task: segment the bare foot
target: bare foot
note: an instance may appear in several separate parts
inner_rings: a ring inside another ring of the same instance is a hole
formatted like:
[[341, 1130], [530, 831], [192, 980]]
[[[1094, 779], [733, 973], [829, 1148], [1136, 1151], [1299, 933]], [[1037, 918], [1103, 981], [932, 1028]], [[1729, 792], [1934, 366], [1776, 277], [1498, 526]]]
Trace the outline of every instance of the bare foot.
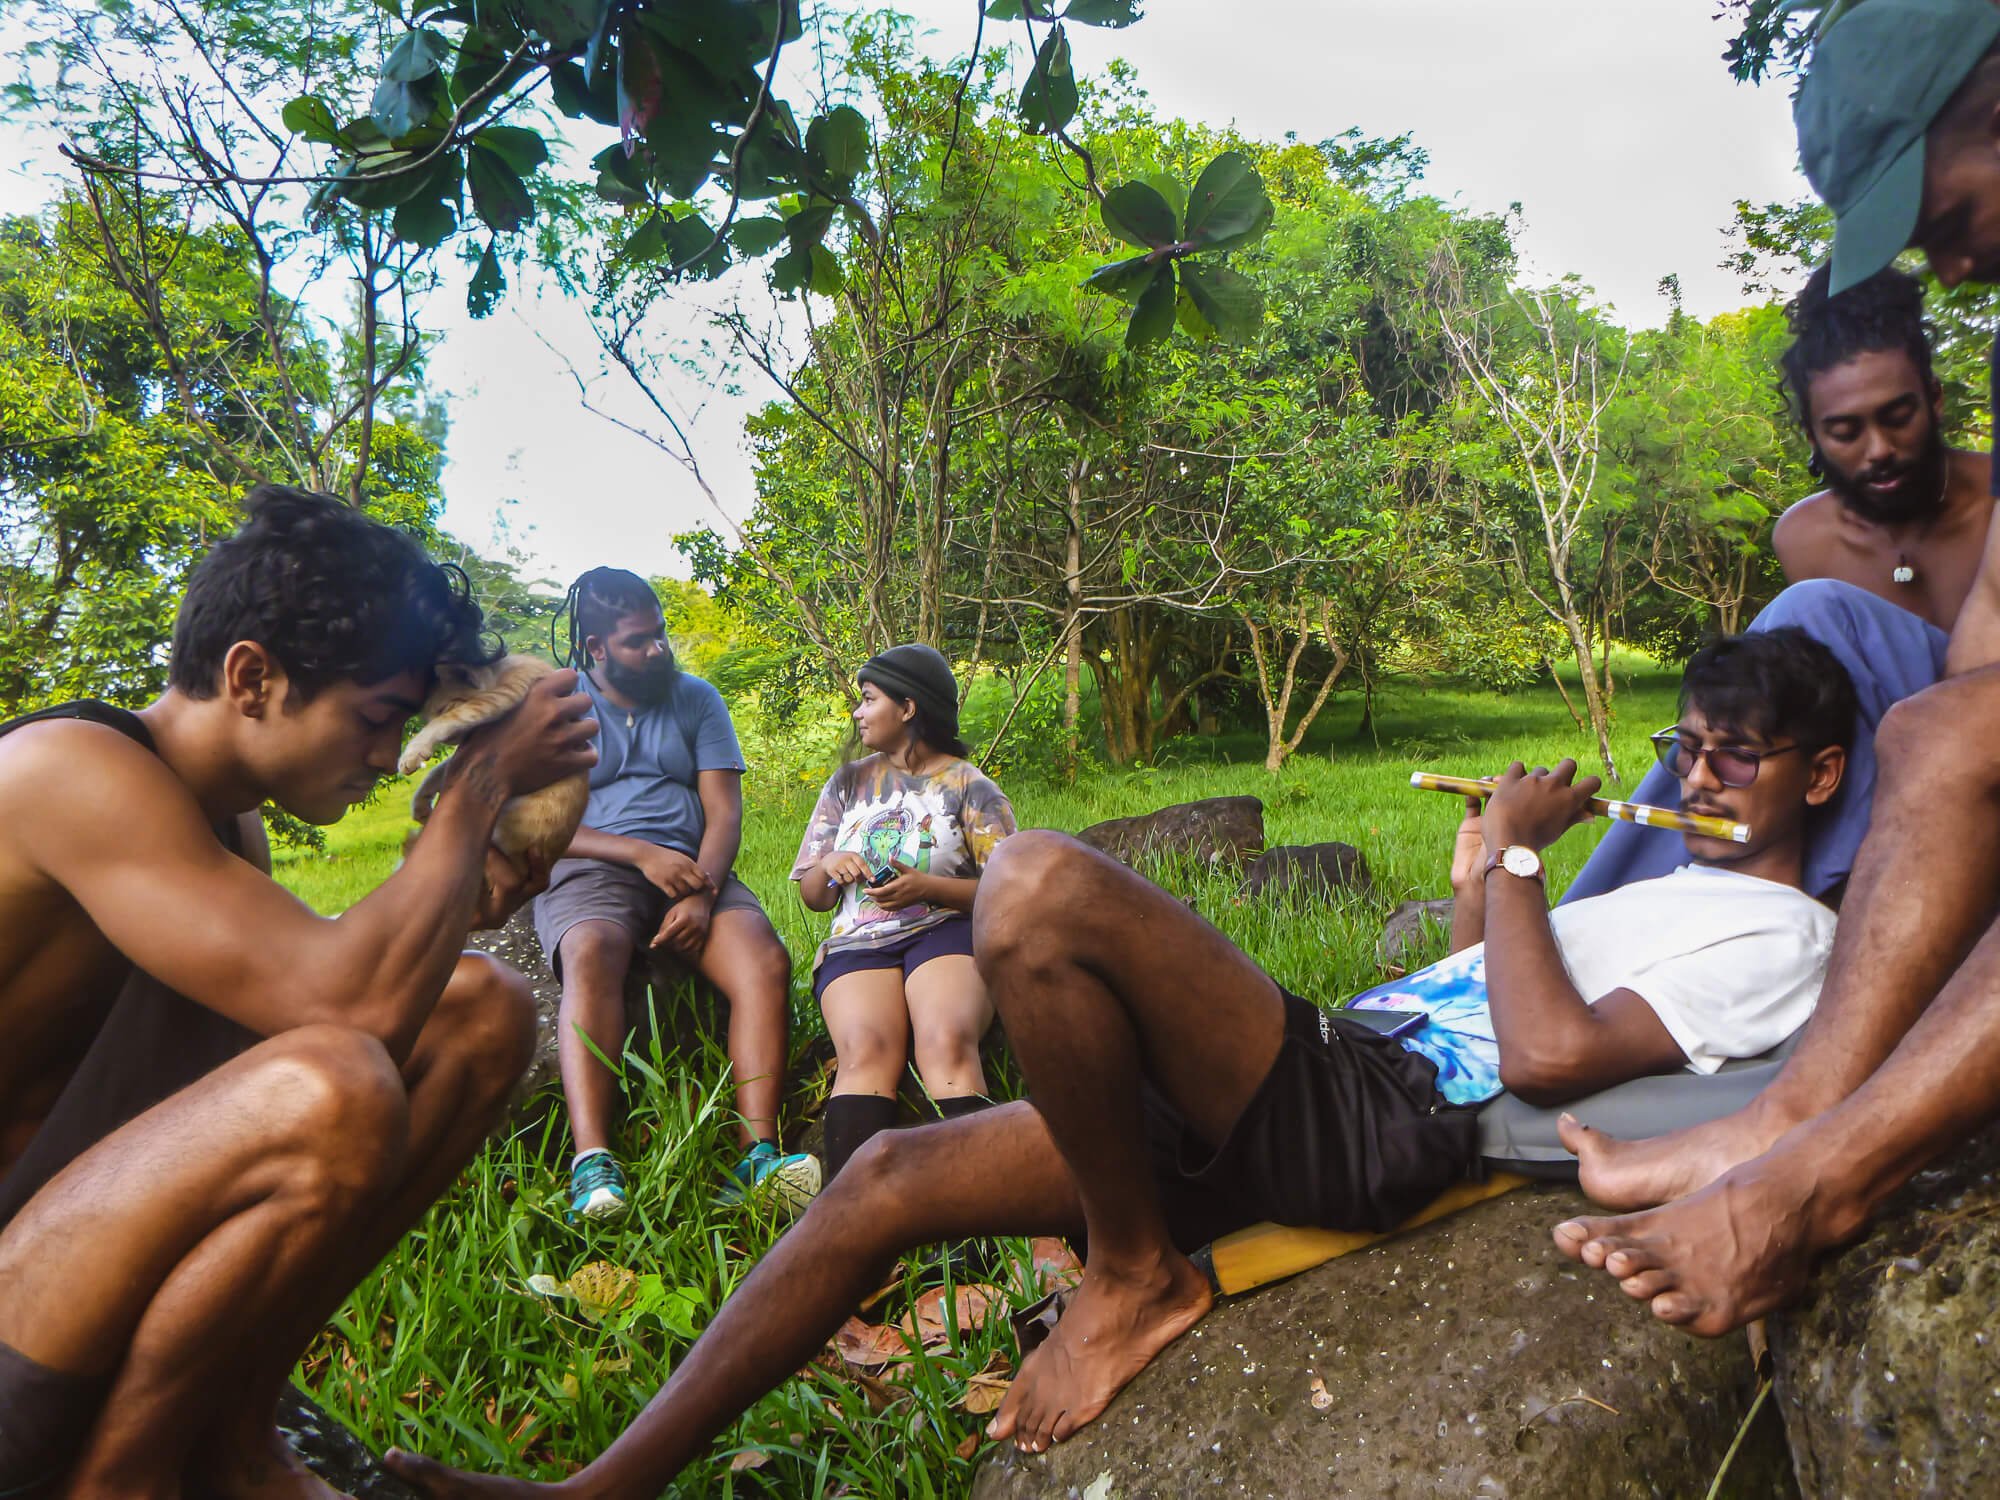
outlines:
[[1147, 1275], [1128, 1275], [1088, 1262], [1075, 1296], [1048, 1340], [1028, 1358], [986, 1433], [999, 1441], [1011, 1436], [1021, 1452], [1044, 1452], [1051, 1442], [1061, 1442], [1101, 1413], [1118, 1391], [1207, 1312], [1214, 1301], [1206, 1279], [1183, 1257], [1173, 1252]]
[[1855, 1207], [1841, 1208], [1833, 1218], [1818, 1197], [1809, 1164], [1795, 1159], [1800, 1153], [1773, 1153], [1734, 1168], [1690, 1196], [1649, 1211], [1609, 1218], [1585, 1217], [1557, 1225], [1553, 1234], [1564, 1252], [1611, 1275], [1628, 1297], [1649, 1302], [1653, 1316], [1706, 1338], [1740, 1328], [1799, 1295], [1817, 1253], [1858, 1230], [1864, 1217]]
[[384, 1455], [382, 1467], [423, 1495], [439, 1500], [496, 1500], [500, 1497], [528, 1497], [548, 1492], [546, 1487], [527, 1481], [499, 1476], [485, 1476], [466, 1473], [398, 1448], [392, 1448]]
[[1689, 1196], [1736, 1166], [1766, 1152], [1793, 1122], [1777, 1120], [1752, 1107], [1704, 1124], [1652, 1138], [1629, 1141], [1610, 1136], [1565, 1113], [1558, 1121], [1558, 1134], [1564, 1146], [1578, 1157], [1580, 1182], [1585, 1195], [1605, 1207], [1622, 1210], [1649, 1207]]
[[198, 1458], [187, 1470], [186, 1494], [206, 1500], [351, 1500], [344, 1491], [337, 1490], [310, 1471], [285, 1438], [274, 1428], [265, 1428], [248, 1442], [240, 1445], [221, 1445], [215, 1454]]

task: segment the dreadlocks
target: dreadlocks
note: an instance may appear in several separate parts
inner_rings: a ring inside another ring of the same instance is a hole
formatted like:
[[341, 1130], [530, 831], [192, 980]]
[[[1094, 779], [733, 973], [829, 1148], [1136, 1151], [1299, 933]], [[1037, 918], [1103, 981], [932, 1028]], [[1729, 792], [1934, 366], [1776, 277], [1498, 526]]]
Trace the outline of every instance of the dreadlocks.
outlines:
[[[590, 636], [607, 637], [622, 616], [658, 610], [660, 601], [646, 580], [627, 570], [605, 567], [588, 570], [572, 584], [559, 611], [551, 622], [551, 652], [561, 664], [581, 670], [589, 666], [585, 642]], [[568, 621], [566, 649], [556, 627], [566, 617]]]
[[1934, 384], [1929, 328], [1923, 314], [1924, 287], [1918, 280], [1890, 266], [1834, 298], [1827, 295], [1831, 263], [1818, 267], [1786, 310], [1794, 341], [1781, 357], [1780, 392], [1810, 445], [1812, 440], [1809, 386], [1815, 376], [1867, 353], [1900, 351], [1908, 355], [1926, 391]]

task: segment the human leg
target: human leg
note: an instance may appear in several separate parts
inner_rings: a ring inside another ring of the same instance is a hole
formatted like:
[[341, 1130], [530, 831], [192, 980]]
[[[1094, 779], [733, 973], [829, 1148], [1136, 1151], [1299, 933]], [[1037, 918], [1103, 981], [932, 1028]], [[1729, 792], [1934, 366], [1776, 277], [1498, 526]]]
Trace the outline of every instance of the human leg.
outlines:
[[1148, 1078], [1204, 1140], [1223, 1143], [1271, 1070], [1285, 1036], [1285, 1010], [1278, 987], [1219, 932], [1164, 891], [1108, 858], [1060, 835], [1029, 831], [1002, 842], [983, 878], [974, 922], [978, 961], [1036, 1104], [1075, 1181], [1090, 1237], [1084, 1279], [1054, 1336], [1026, 1363], [989, 1431], [1036, 1452], [1092, 1420], [1126, 1382], [1206, 1311], [1211, 1299], [1206, 1281], [1172, 1244], [1145, 1140], [1139, 1085]]
[[586, 919], [569, 926], [559, 943], [562, 987], [559, 1017], [558, 1057], [571, 1132], [578, 1154], [610, 1148], [616, 1105], [617, 1078], [599, 1057], [618, 1058], [625, 1042], [624, 982], [635, 950], [634, 938], [623, 926], [610, 920]]
[[[653, 1497], [752, 1402], [802, 1367], [883, 1276], [894, 1257], [915, 1244], [986, 1234], [1073, 1234], [1080, 1224], [1077, 1200], [1061, 1158], [1034, 1108], [1024, 1103], [1000, 1106], [966, 1119], [884, 1134], [872, 1140], [754, 1269], [677, 1366], [669, 1382], [600, 1458], [553, 1490], [609, 1499]], [[418, 1457], [393, 1451], [385, 1461], [392, 1472], [433, 1498], [543, 1494], [544, 1488], [521, 1481], [465, 1475]]]
[[907, 1058], [908, 1012], [900, 966], [844, 969], [827, 977], [842, 956], [837, 954], [824, 962], [820, 991], [821, 1008], [835, 1052], [837, 1069], [831, 1095], [823, 1109], [827, 1177], [836, 1176], [865, 1141], [894, 1124], [897, 1108], [896, 1097]]
[[283, 1312], [252, 1331], [258, 1349], [238, 1368], [238, 1397], [221, 1411], [189, 1472], [204, 1488], [225, 1494], [249, 1493], [252, 1470], [275, 1474], [290, 1464], [288, 1452], [273, 1453], [275, 1408], [293, 1366], [307, 1343], [349, 1293], [447, 1191], [496, 1126], [533, 1053], [535, 1022], [532, 993], [520, 974], [483, 954], [467, 952], [460, 961], [400, 1072], [407, 1099], [407, 1129], [401, 1169], [387, 1185], [380, 1202], [357, 1215], [316, 1285], [302, 1289]]
[[905, 984], [916, 1068], [926, 1091], [936, 1102], [987, 1095], [987, 1085], [980, 1054], [980, 1042], [994, 1019], [994, 1007], [972, 956], [943, 952], [908, 971]]
[[0, 1341], [51, 1371], [113, 1377], [103, 1408], [72, 1474], [73, 1494], [179, 1495], [187, 1467], [237, 1372], [256, 1355], [259, 1331], [323, 1281], [357, 1213], [380, 1199], [400, 1167], [408, 1122], [403, 1087], [387, 1055], [371, 1038], [337, 1028], [308, 1026], [258, 1045], [104, 1137], [44, 1186], [0, 1234]]
[[776, 1140], [778, 1108], [784, 1077], [789, 1024], [790, 957], [764, 913], [752, 900], [750, 905], [715, 910], [709, 938], [698, 962], [699, 972], [720, 991], [729, 1003], [728, 1051], [735, 1080], [741, 1144]]
[[[1582, 1185], [1593, 1199], [1615, 1209], [1658, 1204], [1692, 1193], [1735, 1165], [1760, 1154], [1791, 1128], [1846, 1097], [1874, 1071], [1930, 1003], [1990, 921], [2000, 880], [2000, 766], [1986, 750], [2000, 733], [2000, 668], [1948, 680], [1896, 705], [1885, 717], [1877, 737], [1879, 780], [1870, 832], [1857, 858], [1818, 1005], [1791, 1057], [1771, 1084], [1746, 1109], [1701, 1126], [1647, 1141], [1621, 1142], [1570, 1121], [1561, 1126], [1564, 1142], [1579, 1154]], [[1596, 1264], [1602, 1258], [1572, 1234], [1557, 1235], [1564, 1252]]]

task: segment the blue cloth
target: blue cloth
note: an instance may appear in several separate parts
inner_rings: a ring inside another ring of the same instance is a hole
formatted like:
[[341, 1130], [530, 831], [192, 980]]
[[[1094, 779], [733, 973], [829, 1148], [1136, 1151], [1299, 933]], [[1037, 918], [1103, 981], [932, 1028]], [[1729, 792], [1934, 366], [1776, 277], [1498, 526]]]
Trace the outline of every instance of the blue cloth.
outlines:
[[[1842, 786], [1808, 831], [1803, 885], [1810, 895], [1821, 896], [1847, 877], [1866, 831], [1876, 772], [1874, 732], [1889, 707], [1942, 678], [1948, 636], [1913, 613], [1851, 584], [1822, 578], [1791, 585], [1772, 601], [1748, 628], [1753, 631], [1796, 625], [1830, 648], [1850, 673], [1861, 706]], [[1688, 859], [1680, 836], [1627, 823], [1613, 823], [1561, 900], [1565, 904], [1667, 873]], [[1679, 781], [1656, 763], [1628, 800], [1671, 808], [1679, 807]]]
[[1502, 1092], [1498, 1048], [1488, 999], [1484, 945], [1479, 943], [1449, 955], [1441, 961], [1368, 990], [1350, 1001], [1349, 1009], [1423, 1010], [1429, 1022], [1399, 1041], [1404, 1048], [1428, 1059], [1437, 1069], [1436, 1089], [1453, 1105], [1483, 1104]]
[[591, 698], [599, 726], [598, 761], [592, 772], [584, 824], [598, 831], [627, 836], [697, 856], [706, 823], [695, 782], [700, 770], [744, 770], [745, 764], [728, 710], [717, 690], [704, 680], [682, 671], [664, 703], [629, 711], [608, 701], [586, 672], [580, 680]]

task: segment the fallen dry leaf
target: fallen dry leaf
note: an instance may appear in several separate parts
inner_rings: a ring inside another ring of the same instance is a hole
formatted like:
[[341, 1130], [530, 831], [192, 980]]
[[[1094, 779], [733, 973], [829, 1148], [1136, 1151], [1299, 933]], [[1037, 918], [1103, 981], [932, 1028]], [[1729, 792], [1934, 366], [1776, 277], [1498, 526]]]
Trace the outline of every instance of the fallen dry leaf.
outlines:
[[[944, 1288], [940, 1287], [924, 1292], [901, 1321], [900, 1327], [905, 1334], [928, 1348], [948, 1343], [952, 1334], [944, 1314]], [[1005, 1305], [1004, 1295], [995, 1287], [981, 1284], [959, 1286], [953, 1289], [956, 1327], [962, 1333], [979, 1328], [993, 1308]]]
[[1082, 1278], [1082, 1265], [1066, 1242], [1059, 1237], [1044, 1236], [1033, 1239], [1031, 1248], [1033, 1269], [1038, 1287], [1043, 1293], [1073, 1284]]
[[894, 1326], [870, 1324], [857, 1317], [850, 1317], [835, 1334], [829, 1345], [847, 1365], [874, 1370], [906, 1357], [909, 1351], [901, 1331]]
[[978, 1429], [964, 1437], [955, 1450], [956, 1456], [963, 1460], [969, 1460], [975, 1456], [984, 1440]]
[[769, 1453], [761, 1449], [745, 1449], [737, 1453], [730, 1461], [729, 1467], [734, 1473], [764, 1467], [769, 1461]]
[[1310, 1404], [1317, 1410], [1326, 1410], [1334, 1404], [1334, 1398], [1326, 1389], [1322, 1378], [1315, 1376], [1310, 1383]]
[[963, 1410], [971, 1414], [981, 1415], [993, 1412], [1001, 1405], [1012, 1382], [1011, 1376], [979, 1374], [972, 1377], [959, 1404]]

